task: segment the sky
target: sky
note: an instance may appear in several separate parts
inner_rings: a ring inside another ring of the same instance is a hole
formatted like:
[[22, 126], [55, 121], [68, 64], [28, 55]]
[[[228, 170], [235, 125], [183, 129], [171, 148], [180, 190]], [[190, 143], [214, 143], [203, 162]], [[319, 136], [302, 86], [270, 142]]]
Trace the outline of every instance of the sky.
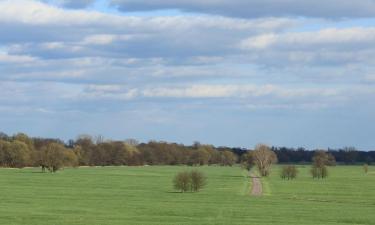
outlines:
[[9, 134], [24, 132], [32, 136], [73, 139], [80, 134], [101, 135], [109, 139], [124, 140], [131, 137], [143, 142], [153, 140], [190, 144], [195, 141], [222, 146], [251, 148], [259, 142], [276, 146], [303, 147], [311, 149], [354, 146], [362, 150], [375, 150], [374, 128], [375, 118], [375, 0], [204, 0], [0, 0], [0, 130]]

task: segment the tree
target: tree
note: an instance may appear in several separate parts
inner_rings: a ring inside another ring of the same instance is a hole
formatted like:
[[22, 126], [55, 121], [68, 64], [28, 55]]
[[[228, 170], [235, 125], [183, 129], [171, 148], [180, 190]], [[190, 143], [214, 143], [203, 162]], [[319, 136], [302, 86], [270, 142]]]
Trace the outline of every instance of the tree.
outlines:
[[4, 166], [5, 167], [9, 166], [8, 163], [9, 159], [8, 158], [8, 154], [10, 147], [11, 143], [9, 141], [5, 141], [5, 139], [0, 139], [0, 166]]
[[235, 163], [237, 159], [235, 154], [233, 152], [226, 150], [220, 153], [220, 165], [223, 166], [233, 166]]
[[275, 153], [271, 150], [269, 146], [263, 144], [259, 144], [254, 148], [256, 149], [252, 152], [252, 156], [254, 160], [254, 161], [257, 166], [261, 176], [268, 176], [270, 173], [270, 171], [272, 164], [277, 162], [277, 157]]
[[189, 164], [194, 165], [207, 165], [209, 161], [210, 157], [210, 155], [207, 150], [203, 147], [199, 147], [198, 150], [194, 150], [189, 159]]
[[69, 149], [65, 149], [63, 152], [64, 157], [63, 161], [63, 165], [66, 166], [71, 167], [75, 167], [75, 168], [79, 166], [79, 161], [77, 156], [73, 150]]
[[322, 179], [327, 177], [328, 175], [328, 171], [327, 167], [326, 167], [329, 162], [329, 155], [323, 150], [316, 150], [312, 159], [313, 165], [312, 163], [311, 173], [313, 177], [314, 178], [318, 178], [318, 179], [322, 178]]
[[311, 169], [311, 173], [314, 179], [315, 178], [322, 179], [327, 177], [328, 175], [328, 170], [326, 166], [321, 167], [313, 166]]
[[173, 182], [174, 188], [179, 191], [184, 192], [190, 191], [195, 192], [197, 192], [203, 188], [206, 184], [206, 179], [205, 175], [201, 172], [196, 170], [192, 170], [194, 171], [188, 172], [189, 171], [180, 172], [174, 177]]
[[191, 191], [196, 192], [197, 192], [203, 188], [206, 184], [206, 179], [205, 175], [201, 172], [196, 170], [192, 170], [190, 174], [191, 186]]
[[5, 166], [13, 168], [22, 168], [26, 166], [30, 163], [30, 160], [31, 156], [30, 151], [25, 143], [24, 143], [20, 141], [16, 140], [11, 142], [5, 143], [7, 142], [3, 143], [3, 161]]
[[363, 167], [365, 173], [367, 174], [368, 172], [368, 164], [364, 164]]
[[177, 190], [181, 191], [182, 193], [187, 191], [190, 190], [191, 186], [191, 177], [189, 172], [185, 171], [184, 172], [180, 172], [175, 176], [173, 181], [174, 187]]
[[243, 168], [249, 171], [253, 168], [255, 164], [254, 162], [254, 158], [252, 152], [250, 152], [250, 151], [246, 153], [241, 156], [241, 162], [242, 168]]
[[51, 172], [55, 173], [56, 172], [64, 166], [65, 155], [64, 153], [66, 150], [64, 146], [60, 144], [54, 143], [50, 143], [45, 146], [42, 147], [41, 157], [42, 169], [46, 168]]
[[283, 166], [281, 172], [282, 173], [280, 175], [282, 179], [286, 179], [291, 180], [295, 179], [297, 177], [298, 171], [296, 167], [297, 166], [291, 165], [287, 165], [289, 166]]

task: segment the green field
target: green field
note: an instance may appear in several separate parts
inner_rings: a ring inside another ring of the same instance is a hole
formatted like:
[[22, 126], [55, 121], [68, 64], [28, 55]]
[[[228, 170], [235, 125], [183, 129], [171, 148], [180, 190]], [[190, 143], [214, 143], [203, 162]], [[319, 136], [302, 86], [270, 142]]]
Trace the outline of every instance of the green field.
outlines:
[[39, 169], [0, 169], [0, 224], [9, 225], [117, 225], [147, 225], [220, 224], [224, 225], [239, 224], [249, 225], [276, 224], [312, 224], [375, 224], [375, 168], [371, 166], [369, 174], [365, 175], [361, 167], [351, 166], [340, 166], [330, 169], [330, 177], [325, 180], [313, 180], [308, 173], [309, 167], [299, 167], [300, 173], [298, 179], [293, 181], [283, 181], [278, 176], [279, 167], [275, 167], [271, 177], [262, 180], [265, 194], [262, 198], [249, 196], [251, 182], [239, 167], [228, 168], [220, 167], [202, 167], [197, 169], [204, 171], [208, 178], [208, 186], [199, 193], [187, 193], [183, 194], [174, 192], [171, 182], [175, 172], [191, 168], [185, 167], [149, 167], [119, 167], [67, 169], [56, 174], [40, 173]]

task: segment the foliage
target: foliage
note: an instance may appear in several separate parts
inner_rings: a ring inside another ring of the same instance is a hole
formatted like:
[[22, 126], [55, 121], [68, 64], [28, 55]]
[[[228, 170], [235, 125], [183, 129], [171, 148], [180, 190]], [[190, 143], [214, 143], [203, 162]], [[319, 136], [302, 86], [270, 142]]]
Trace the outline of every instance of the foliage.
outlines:
[[237, 159], [236, 155], [232, 152], [227, 150], [220, 152], [220, 165], [223, 166], [232, 166], [236, 163]]
[[251, 152], [254, 162], [258, 168], [260, 175], [264, 177], [269, 176], [271, 167], [272, 165], [273, 164], [277, 162], [277, 157], [275, 153], [273, 152], [269, 146], [262, 144], [258, 144], [255, 148], [255, 150]]
[[200, 191], [206, 184], [206, 179], [205, 175], [201, 172], [196, 170], [194, 170], [190, 172], [191, 184], [191, 191], [196, 192]]
[[[70, 140], [66, 142], [58, 139], [40, 138], [33, 138], [21, 133], [10, 136], [0, 132], [0, 167], [5, 167], [20, 168], [28, 166], [39, 166], [45, 168], [42, 162], [43, 150], [48, 145], [52, 143], [58, 144], [65, 147], [68, 151], [64, 151], [63, 167], [90, 166], [116, 166], [163, 165], [187, 165], [196, 166], [211, 165], [232, 166], [237, 163], [241, 163], [242, 167], [249, 170], [255, 165], [265, 173], [262, 175], [268, 175], [271, 169], [266, 166], [261, 165], [259, 160], [254, 158], [255, 153], [262, 145], [257, 146], [255, 151], [250, 151], [240, 148], [216, 147], [210, 145], [195, 143], [191, 146], [174, 143], [151, 141], [147, 143], [138, 143], [135, 139], [130, 139], [123, 141], [113, 141], [104, 139], [102, 136], [92, 137], [88, 135], [81, 135], [75, 140]], [[349, 164], [360, 162], [370, 164], [375, 160], [375, 152], [365, 152], [357, 151], [355, 148], [349, 147], [338, 150], [329, 149], [326, 165], [331, 166], [343, 162]], [[282, 163], [288, 162], [289, 163], [312, 162], [314, 152], [302, 148], [294, 149], [267, 147], [265, 148], [277, 154], [271, 157], [271, 164], [275, 163], [277, 158]]]
[[182, 192], [192, 191], [193, 192], [197, 192], [201, 190], [206, 184], [206, 179], [205, 175], [201, 172], [196, 170], [194, 170], [190, 172], [186, 171], [180, 172], [176, 174], [173, 180], [173, 184], [175, 189]]
[[41, 151], [41, 159], [42, 167], [48, 168], [47, 169], [51, 172], [56, 172], [63, 167], [67, 155], [65, 154], [64, 154], [66, 150], [63, 145], [62, 145], [55, 143], [50, 143], [42, 148]]
[[313, 165], [310, 172], [311, 172], [311, 173], [314, 179], [315, 178], [322, 179], [327, 177], [328, 175], [328, 171], [326, 166], [317, 166]]
[[330, 161], [330, 157], [328, 153], [323, 150], [317, 150], [315, 152], [312, 160], [313, 162], [311, 170], [312, 177], [315, 178], [322, 179], [327, 177], [328, 176], [328, 172], [327, 165], [328, 165]]
[[286, 165], [288, 166], [283, 166], [281, 172], [280, 176], [281, 176], [282, 179], [286, 179], [291, 180], [295, 179], [297, 177], [298, 171], [296, 167], [297, 166], [291, 165]]
[[255, 165], [253, 156], [251, 152], [248, 152], [244, 154], [241, 157], [241, 166], [242, 168], [247, 170], [250, 171], [254, 166]]
[[174, 177], [173, 184], [175, 189], [180, 191], [182, 192], [186, 192], [190, 190], [191, 188], [191, 177], [189, 172], [185, 171], [184, 172], [180, 172]]

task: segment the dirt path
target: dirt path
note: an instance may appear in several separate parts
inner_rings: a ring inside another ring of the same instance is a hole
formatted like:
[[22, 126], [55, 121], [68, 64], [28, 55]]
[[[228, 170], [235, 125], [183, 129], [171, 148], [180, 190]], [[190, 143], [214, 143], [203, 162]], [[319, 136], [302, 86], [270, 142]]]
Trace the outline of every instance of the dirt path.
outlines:
[[262, 190], [262, 185], [261, 181], [259, 177], [252, 173], [251, 172], [250, 176], [252, 179], [252, 186], [251, 195], [254, 196], [261, 196], [263, 191]]

